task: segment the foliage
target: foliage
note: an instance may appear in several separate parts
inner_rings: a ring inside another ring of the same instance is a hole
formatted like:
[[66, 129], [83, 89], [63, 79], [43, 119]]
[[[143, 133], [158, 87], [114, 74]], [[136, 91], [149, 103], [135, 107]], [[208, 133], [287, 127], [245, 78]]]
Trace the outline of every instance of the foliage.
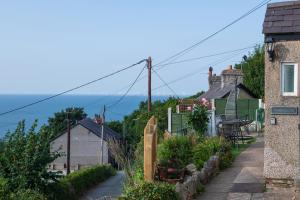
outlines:
[[0, 178], [0, 200], [4, 199], [3, 200], [8, 198], [8, 189], [7, 180], [6, 180], [2, 178]]
[[55, 183], [53, 183], [50, 187], [52, 191], [49, 195], [48, 193], [49, 199], [60, 199], [69, 200], [77, 199], [88, 189], [92, 186], [104, 181], [105, 180], [116, 173], [115, 169], [113, 168], [109, 165], [99, 165], [84, 169], [77, 171], [76, 171], [62, 178], [59, 182]]
[[48, 120], [48, 125], [45, 127], [47, 128], [49, 132], [51, 132], [53, 137], [57, 136], [59, 134], [67, 129], [67, 121], [66, 121], [68, 113], [69, 115], [71, 125], [77, 123], [75, 122], [83, 119], [86, 118], [87, 114], [85, 113], [83, 108], [73, 107], [75, 108], [69, 107], [71, 108], [66, 108], [66, 109], [59, 112], [54, 113], [54, 117], [50, 117]]
[[264, 46], [256, 46], [253, 53], [249, 53], [247, 59], [236, 65], [235, 68], [240, 69], [242, 68], [242, 71], [244, 75], [244, 78], [243, 83], [256, 97], [264, 99], [264, 77], [265, 73], [264, 54]]
[[192, 155], [192, 143], [190, 139], [186, 136], [174, 136], [164, 141], [159, 145], [158, 150], [158, 158], [159, 160], [172, 161], [177, 161], [182, 167], [190, 163]]
[[110, 152], [113, 156], [117, 163], [119, 163], [123, 169], [125, 173], [125, 184], [133, 184], [132, 165], [130, 157], [127, 153], [126, 155], [126, 151], [122, 145], [117, 141], [112, 139], [113, 140], [109, 140], [108, 145]]
[[219, 160], [220, 158], [219, 166], [221, 170], [226, 168], [230, 166], [232, 166], [231, 165], [233, 161], [232, 149], [232, 145], [231, 142], [222, 137], [221, 138], [221, 148], [219, 152]]
[[231, 147], [229, 142], [227, 141], [222, 137], [211, 137], [213, 138], [208, 138], [197, 144], [193, 150], [193, 161], [197, 168], [197, 169], [201, 169], [206, 161], [212, 156], [217, 153], [219, 154], [220, 158], [220, 165], [222, 166], [226, 166], [232, 162], [232, 155], [230, 158], [231, 152]]
[[47, 171], [47, 166], [56, 159], [60, 155], [56, 152], [50, 154], [50, 137], [43, 126], [38, 133], [35, 129], [37, 125], [37, 120], [26, 133], [25, 128], [25, 122], [21, 121], [15, 131], [7, 134], [6, 138], [5, 147], [3, 152], [0, 156], [0, 176], [6, 179], [9, 187], [9, 191], [13, 191], [21, 189], [30, 189], [40, 191], [45, 191], [50, 181], [55, 181], [58, 177], [57, 173]]
[[140, 103], [139, 108], [134, 111], [129, 115], [124, 117], [124, 133], [126, 138], [127, 144], [127, 150], [130, 151], [134, 151], [136, 147], [136, 145], [140, 142], [144, 132], [144, 128], [146, 125], [150, 117], [154, 115], [156, 117], [158, 124], [158, 134], [161, 138], [164, 132], [167, 128], [168, 124], [167, 123], [167, 118], [168, 108], [171, 107], [174, 111], [178, 101], [178, 99], [173, 97], [169, 97], [168, 99], [163, 101], [159, 100], [152, 103], [152, 110], [149, 114], [148, 112], [147, 105], [147, 101], [144, 101]]
[[201, 92], [198, 92], [194, 95], [188, 97], [185, 99], [195, 99], [199, 97], [200, 96], [206, 92], [203, 91], [199, 91]]
[[167, 184], [167, 183], [156, 182], [150, 183], [152, 182], [141, 182], [141, 183], [127, 189], [125, 193], [125, 197], [121, 199], [128, 200], [142, 200], [140, 199], [147, 200], [174, 200], [178, 199], [176, 194], [175, 191], [174, 185]]
[[13, 193], [11, 194], [9, 199], [14, 200], [46, 200], [47, 198], [42, 194], [36, 191], [32, 190], [20, 190], [15, 193]]
[[204, 135], [204, 134], [207, 129], [207, 124], [209, 120], [208, 116], [207, 115], [207, 107], [203, 105], [196, 105], [192, 113], [189, 115], [189, 119], [188, 123], [194, 128], [199, 135]]
[[123, 126], [122, 122], [118, 121], [110, 121], [105, 124], [108, 125], [108, 127], [115, 131], [116, 131], [116, 132], [121, 134], [123, 131]]
[[4, 140], [0, 139], [0, 154], [3, 152], [5, 143], [4, 144]]

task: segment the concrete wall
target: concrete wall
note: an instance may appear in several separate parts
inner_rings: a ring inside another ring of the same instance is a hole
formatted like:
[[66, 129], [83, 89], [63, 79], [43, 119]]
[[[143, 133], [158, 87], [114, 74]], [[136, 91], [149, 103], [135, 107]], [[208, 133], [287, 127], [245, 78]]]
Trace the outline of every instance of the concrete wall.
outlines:
[[270, 125], [271, 109], [272, 106], [292, 106], [299, 107], [299, 97], [290, 97], [282, 96], [280, 86], [281, 62], [294, 62], [300, 64], [300, 41], [286, 41], [284, 42], [276, 42], [275, 47], [275, 58], [273, 62], [268, 61], [268, 54], [265, 55], [265, 129], [265, 137], [264, 166], [264, 175], [267, 179], [293, 179], [296, 175], [299, 156], [299, 132], [298, 128], [299, 120], [299, 115], [273, 115], [277, 120], [277, 125]]
[[[71, 130], [71, 144], [70, 148], [71, 150], [70, 159], [71, 165], [71, 169], [78, 169], [78, 165], [80, 168], [100, 164], [101, 162], [101, 139], [93, 133], [92, 133], [87, 129], [80, 125], [78, 125]], [[64, 164], [66, 164], [67, 140], [67, 132], [59, 137], [54, 140], [51, 144], [51, 151], [55, 151], [59, 149], [59, 151], [64, 153], [66, 155], [56, 159], [52, 164], [51, 169], [64, 170]], [[104, 145], [103, 158], [103, 162], [108, 164], [108, 151], [107, 144], [104, 140], [103, 145]]]

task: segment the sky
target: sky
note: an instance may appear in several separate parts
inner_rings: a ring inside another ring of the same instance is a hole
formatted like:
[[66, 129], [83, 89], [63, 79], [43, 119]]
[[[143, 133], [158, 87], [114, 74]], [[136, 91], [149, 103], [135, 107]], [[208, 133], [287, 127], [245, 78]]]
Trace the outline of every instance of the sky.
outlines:
[[[95, 79], [132, 64], [151, 56], [154, 64], [159, 62], [192, 45], [236, 19], [261, 2], [263, 0], [244, 0], [206, 1], [192, 0], [188, 1], [170, 0], [161, 1], [157, 0], [146, 1], [134, 0], [125, 1], [107, 0], [91, 0], [87, 1], [67, 0], [63, 1], [13, 0], [11, 1], [0, 1], [0, 94], [55, 94]], [[171, 82], [188, 74], [194, 74], [187, 78], [169, 85], [175, 92], [166, 87], [160, 88], [153, 91], [153, 95], [189, 95], [207, 89], [207, 75], [208, 67], [212, 65], [214, 69], [214, 73], [218, 74], [229, 65], [239, 61], [253, 49], [249, 48], [243, 51], [187, 62], [169, 65], [157, 71], [165, 82]], [[181, 57], [177, 61], [253, 46], [263, 42], [262, 25], [265, 13], [266, 5], [247, 17], [203, 43], [187, 54]], [[103, 94], [124, 94], [127, 86], [132, 83], [144, 66], [142, 64], [117, 75], [73, 92], [70, 94], [88, 94], [92, 95]], [[135, 95], [147, 95], [147, 79], [141, 79], [136, 84], [128, 94]], [[155, 88], [163, 84], [154, 73], [152, 87]], [[146, 75], [146, 70], [144, 70], [142, 76]]]

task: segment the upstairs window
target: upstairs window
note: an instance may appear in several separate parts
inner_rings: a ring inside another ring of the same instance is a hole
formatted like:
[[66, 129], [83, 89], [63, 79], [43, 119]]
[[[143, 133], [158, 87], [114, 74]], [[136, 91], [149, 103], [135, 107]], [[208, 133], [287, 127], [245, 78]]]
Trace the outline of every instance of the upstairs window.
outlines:
[[298, 65], [294, 63], [282, 63], [281, 68], [281, 87], [282, 95], [285, 96], [297, 96], [298, 86], [297, 88], [298, 78]]

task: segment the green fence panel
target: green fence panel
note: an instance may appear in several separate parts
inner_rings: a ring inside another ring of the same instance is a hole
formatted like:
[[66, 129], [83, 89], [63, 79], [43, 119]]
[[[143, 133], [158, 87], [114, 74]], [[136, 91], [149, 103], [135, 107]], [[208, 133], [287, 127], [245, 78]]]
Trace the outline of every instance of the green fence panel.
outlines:
[[[256, 109], [258, 109], [259, 103], [258, 99], [239, 99], [237, 102], [237, 113], [239, 118], [246, 118], [251, 120], [255, 120], [256, 118]], [[225, 114], [225, 110], [227, 99], [215, 99], [216, 115], [221, 115]]]
[[184, 131], [188, 129], [188, 113], [172, 113], [172, 122], [171, 126], [172, 124], [171, 130], [172, 128], [172, 133], [182, 134]]

